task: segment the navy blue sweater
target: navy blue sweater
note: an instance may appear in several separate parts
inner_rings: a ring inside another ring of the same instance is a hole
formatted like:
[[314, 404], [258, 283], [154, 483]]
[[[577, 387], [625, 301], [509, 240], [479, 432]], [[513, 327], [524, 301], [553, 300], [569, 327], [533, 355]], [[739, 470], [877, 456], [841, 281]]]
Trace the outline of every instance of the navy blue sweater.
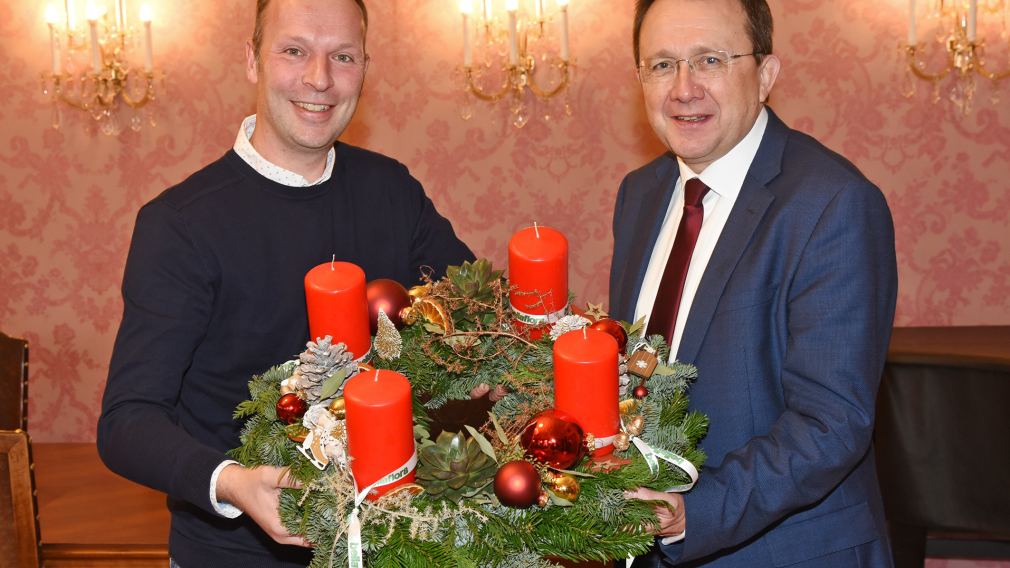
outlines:
[[304, 549], [276, 545], [246, 516], [228, 520], [214, 513], [209, 496], [211, 472], [226, 458], [225, 451], [239, 445], [240, 424], [231, 418], [237, 404], [248, 397], [248, 378], [301, 353], [309, 336], [302, 279], [308, 270], [332, 257], [361, 265], [368, 279], [391, 278], [409, 286], [417, 283], [422, 265], [432, 267], [436, 278], [450, 265], [474, 258], [405, 167], [391, 158], [339, 143], [332, 178], [319, 186], [292, 189], [261, 176], [232, 151], [145, 205], [138, 214], [123, 281], [124, 314], [114, 348], [98, 429], [98, 451], [109, 468], [123, 476], [166, 493], [172, 516], [170, 552], [183, 568], [306, 565], [310, 557]]

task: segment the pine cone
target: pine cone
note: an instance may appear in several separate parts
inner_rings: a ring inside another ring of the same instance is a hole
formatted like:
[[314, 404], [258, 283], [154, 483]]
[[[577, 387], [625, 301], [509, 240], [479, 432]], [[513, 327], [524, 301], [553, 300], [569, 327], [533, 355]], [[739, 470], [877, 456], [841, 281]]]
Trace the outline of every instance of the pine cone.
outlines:
[[292, 375], [293, 386], [302, 393], [306, 401], [311, 405], [321, 402], [321, 395], [324, 382], [335, 373], [343, 369], [346, 377], [350, 377], [356, 369], [353, 354], [347, 351], [344, 343], [332, 344], [332, 337], [328, 335], [317, 342], [311, 341], [306, 344], [307, 349], [299, 355], [299, 363]]
[[495, 462], [481, 450], [476, 440], [464, 437], [462, 433], [442, 432], [438, 437], [435, 444], [425, 447], [421, 452], [419, 458], [420, 464], [417, 475], [418, 483], [423, 486], [426, 492], [433, 497], [443, 496], [456, 502], [465, 497], [471, 497], [482, 491], [492, 480], [497, 470]]

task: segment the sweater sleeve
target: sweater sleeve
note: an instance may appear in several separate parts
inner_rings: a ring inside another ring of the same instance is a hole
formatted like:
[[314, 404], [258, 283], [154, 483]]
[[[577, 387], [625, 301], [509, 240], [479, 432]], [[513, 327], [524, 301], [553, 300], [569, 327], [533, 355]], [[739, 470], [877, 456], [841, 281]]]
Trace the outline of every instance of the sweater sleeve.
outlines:
[[457, 237], [450, 222], [437, 211], [432, 201], [425, 193], [420, 183], [404, 170], [405, 182], [409, 186], [411, 198], [414, 202], [414, 209], [417, 213], [416, 222], [413, 229], [410, 259], [411, 267], [416, 268], [424, 266], [433, 268], [432, 279], [438, 279], [444, 275], [448, 265], [459, 265], [464, 261], [471, 261], [476, 258], [467, 245]]
[[189, 227], [180, 214], [163, 200], [156, 200], [143, 208], [138, 215], [123, 280], [124, 314], [114, 347], [98, 428], [98, 451], [111, 471], [214, 513], [208, 486], [215, 468], [228, 458], [225, 454], [202, 443], [185, 431], [178, 423], [177, 406], [185, 375], [210, 320], [215, 296], [215, 279], [208, 263], [200, 255]]

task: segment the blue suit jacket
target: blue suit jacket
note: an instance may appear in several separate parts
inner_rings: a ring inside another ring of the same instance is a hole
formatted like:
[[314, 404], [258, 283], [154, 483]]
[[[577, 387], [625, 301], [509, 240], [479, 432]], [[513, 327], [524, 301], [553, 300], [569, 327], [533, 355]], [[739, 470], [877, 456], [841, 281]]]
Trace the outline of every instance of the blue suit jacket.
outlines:
[[[897, 282], [892, 219], [883, 195], [852, 164], [802, 133], [789, 129], [770, 111], [769, 122], [757, 154], [702, 279], [689, 314], [677, 359], [697, 365], [699, 376], [690, 393], [692, 407], [710, 416], [711, 429], [701, 445], [709, 456], [697, 487], [685, 495], [687, 537], [682, 543], [661, 547], [668, 559], [694, 565], [758, 568], [766, 566], [867, 567], [892, 566], [871, 447], [875, 401], [893, 321]], [[667, 154], [626, 176], [618, 195], [614, 219], [615, 246], [610, 278], [610, 307], [615, 318], [632, 319], [649, 259], [679, 174], [676, 158]]]

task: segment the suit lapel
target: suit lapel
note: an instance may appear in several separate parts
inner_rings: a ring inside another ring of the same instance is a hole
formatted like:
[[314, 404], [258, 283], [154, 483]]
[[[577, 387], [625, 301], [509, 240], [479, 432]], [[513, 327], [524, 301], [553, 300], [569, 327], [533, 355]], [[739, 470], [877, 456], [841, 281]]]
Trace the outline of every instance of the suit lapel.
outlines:
[[769, 108], [769, 119], [763, 139], [746, 177], [737, 200], [716, 245], [701, 281], [687, 320], [677, 355], [678, 360], [689, 362], [695, 361], [724, 290], [735, 268], [757, 229], [768, 208], [774, 200], [774, 195], [766, 185], [780, 173], [785, 143], [789, 130]]
[[625, 274], [634, 276], [623, 278], [618, 314], [625, 314], [628, 319], [635, 318], [635, 307], [653, 249], [661, 229], [679, 174], [676, 159], [672, 157], [656, 169], [656, 183], [647, 189], [639, 202], [640, 214], [637, 224], [639, 229], [633, 231], [629, 255], [625, 269]]

